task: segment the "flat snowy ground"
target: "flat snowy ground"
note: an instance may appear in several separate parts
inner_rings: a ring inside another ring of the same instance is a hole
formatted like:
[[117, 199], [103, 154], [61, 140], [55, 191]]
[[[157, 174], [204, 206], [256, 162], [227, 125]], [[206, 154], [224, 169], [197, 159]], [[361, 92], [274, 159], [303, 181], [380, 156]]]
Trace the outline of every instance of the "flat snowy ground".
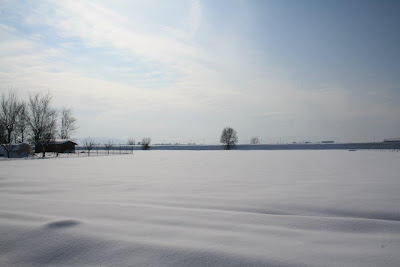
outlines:
[[100, 157], [1, 161], [0, 166], [0, 265], [37, 266], [58, 265], [204, 266], [317, 265], [400, 266], [400, 153], [393, 152], [343, 151], [138, 151], [131, 155]]

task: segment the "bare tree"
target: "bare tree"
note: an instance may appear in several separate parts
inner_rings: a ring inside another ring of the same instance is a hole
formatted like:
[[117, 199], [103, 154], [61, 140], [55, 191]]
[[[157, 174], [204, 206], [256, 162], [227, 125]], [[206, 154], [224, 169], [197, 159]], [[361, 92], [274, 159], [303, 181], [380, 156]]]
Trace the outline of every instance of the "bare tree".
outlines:
[[0, 124], [2, 124], [6, 131], [6, 143], [10, 144], [12, 141], [12, 135], [16, 124], [17, 118], [21, 108], [21, 104], [17, 96], [14, 92], [10, 91], [7, 94], [3, 92], [1, 95], [0, 108]]
[[51, 101], [52, 97], [50, 93], [48, 92], [44, 94], [40, 93], [30, 94], [29, 97], [28, 107], [29, 115], [29, 126], [31, 131], [31, 135], [36, 147], [39, 145], [45, 158], [45, 154], [46, 148], [49, 144], [54, 143], [56, 133], [57, 111], [51, 107]]
[[20, 138], [19, 140], [22, 144], [25, 140], [25, 134], [28, 129], [29, 125], [29, 118], [26, 103], [22, 102], [21, 105], [20, 112], [19, 112], [16, 124], [16, 131], [18, 134]]
[[127, 142], [128, 145], [135, 145], [136, 143], [135, 139], [133, 138], [129, 138]]
[[250, 140], [250, 144], [255, 145], [255, 144], [259, 144], [260, 142], [259, 138], [257, 137], [252, 137]]
[[114, 145], [113, 141], [111, 139], [105, 144], [104, 143], [106, 150], [107, 148], [108, 155], [109, 153], [109, 151]]
[[17, 121], [17, 118], [21, 108], [21, 103], [15, 93], [10, 90], [7, 95], [4, 91], [1, 95], [0, 108], [0, 123], [1, 127], [0, 127], [2, 138], [6, 140], [1, 140], [1, 146], [5, 149], [7, 153], [7, 157], [10, 158], [10, 153], [13, 148], [12, 141], [13, 136]]
[[148, 150], [150, 148], [151, 138], [146, 137], [148, 138], [143, 138], [141, 143], [143, 151], [144, 150]]
[[92, 138], [88, 137], [84, 139], [83, 142], [84, 145], [88, 151], [88, 156], [90, 156], [90, 152], [94, 147], [96, 144]]
[[235, 146], [238, 141], [237, 132], [233, 128], [229, 127], [225, 127], [222, 132], [220, 140], [221, 143], [224, 144], [224, 149], [229, 150], [235, 147]]
[[76, 130], [77, 129], [76, 124], [76, 118], [74, 117], [71, 109], [63, 107], [61, 110], [61, 115], [60, 113], [61, 118], [60, 133], [60, 138], [63, 139], [67, 139], [71, 138], [71, 136]]

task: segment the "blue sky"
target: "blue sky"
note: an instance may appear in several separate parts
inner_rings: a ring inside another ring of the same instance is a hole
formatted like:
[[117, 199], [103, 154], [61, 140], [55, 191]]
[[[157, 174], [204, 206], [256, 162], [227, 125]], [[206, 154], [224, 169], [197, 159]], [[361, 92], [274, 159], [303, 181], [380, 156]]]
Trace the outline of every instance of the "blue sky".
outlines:
[[21, 96], [26, 96], [29, 91], [48, 90], [52, 92], [55, 106], [72, 107], [80, 123], [76, 137], [108, 137], [121, 139], [151, 137], [154, 142], [176, 142], [217, 143], [222, 130], [226, 125], [237, 129], [240, 143], [247, 143], [252, 136], [259, 136], [264, 142], [321, 140], [328, 139], [343, 141], [369, 141], [400, 136], [400, 30], [400, 1], [134, 1], [16, 1], [0, 0], [0, 90], [16, 89]]

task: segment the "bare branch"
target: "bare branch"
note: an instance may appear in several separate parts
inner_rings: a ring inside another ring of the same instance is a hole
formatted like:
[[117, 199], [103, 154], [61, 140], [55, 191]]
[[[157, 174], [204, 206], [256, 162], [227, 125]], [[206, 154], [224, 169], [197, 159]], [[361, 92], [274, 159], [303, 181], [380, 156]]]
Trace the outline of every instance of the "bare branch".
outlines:
[[114, 146], [114, 144], [113, 140], [110, 139], [106, 144], [104, 144], [106, 149], [107, 149], [108, 154], [109, 154], [109, 150]]
[[84, 145], [88, 151], [88, 156], [90, 156], [90, 152], [94, 147], [96, 145], [95, 141], [92, 138], [88, 137], [84, 139], [83, 142]]
[[44, 157], [45, 155], [46, 148], [49, 144], [54, 143], [56, 133], [57, 111], [51, 107], [51, 101], [52, 97], [49, 92], [45, 94], [37, 93], [29, 95], [28, 109], [29, 113], [29, 124], [31, 132], [31, 136], [36, 146], [40, 146]]
[[238, 141], [237, 133], [233, 128], [229, 127], [225, 127], [222, 132], [220, 140], [221, 143], [224, 144], [224, 149], [229, 150], [235, 147], [235, 146]]
[[135, 139], [133, 138], [129, 138], [127, 142], [128, 145], [135, 145], [136, 143]]
[[14, 92], [10, 91], [7, 94], [3, 92], [1, 95], [0, 108], [0, 124], [5, 128], [7, 135], [6, 139], [6, 143], [10, 144], [11, 142], [13, 132], [15, 128], [16, 121], [21, 108], [21, 103], [17, 96]]
[[69, 139], [74, 132], [75, 134], [76, 128], [77, 130], [76, 123], [76, 118], [74, 117], [71, 109], [63, 107], [61, 110], [61, 117], [60, 138], [63, 139]]
[[261, 143], [260, 142], [260, 141], [258, 137], [252, 137], [250, 141], [250, 144], [254, 144], [253, 145]]
[[148, 138], [143, 138], [141, 143], [143, 151], [144, 150], [148, 150], [150, 148], [151, 138], [147, 137]]
[[21, 105], [20, 111], [17, 119], [16, 126], [16, 132], [17, 132], [20, 139], [19, 140], [22, 144], [25, 140], [25, 134], [28, 129], [29, 125], [29, 119], [27, 107], [26, 103], [22, 102]]

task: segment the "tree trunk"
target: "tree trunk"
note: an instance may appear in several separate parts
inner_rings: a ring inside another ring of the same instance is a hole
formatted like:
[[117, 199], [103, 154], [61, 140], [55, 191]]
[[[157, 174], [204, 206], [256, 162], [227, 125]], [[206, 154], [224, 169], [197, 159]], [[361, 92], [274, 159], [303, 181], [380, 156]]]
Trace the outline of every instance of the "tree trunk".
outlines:
[[10, 158], [10, 154], [12, 147], [10, 144], [3, 144], [5, 145], [0, 145], [6, 150], [7, 154], [7, 158]]
[[7, 130], [7, 143], [10, 144], [11, 144], [11, 142], [12, 130], [8, 129]]
[[6, 147], [8, 148], [5, 148], [7, 152], [7, 158], [10, 158], [10, 149], [11, 151], [10, 147]]

